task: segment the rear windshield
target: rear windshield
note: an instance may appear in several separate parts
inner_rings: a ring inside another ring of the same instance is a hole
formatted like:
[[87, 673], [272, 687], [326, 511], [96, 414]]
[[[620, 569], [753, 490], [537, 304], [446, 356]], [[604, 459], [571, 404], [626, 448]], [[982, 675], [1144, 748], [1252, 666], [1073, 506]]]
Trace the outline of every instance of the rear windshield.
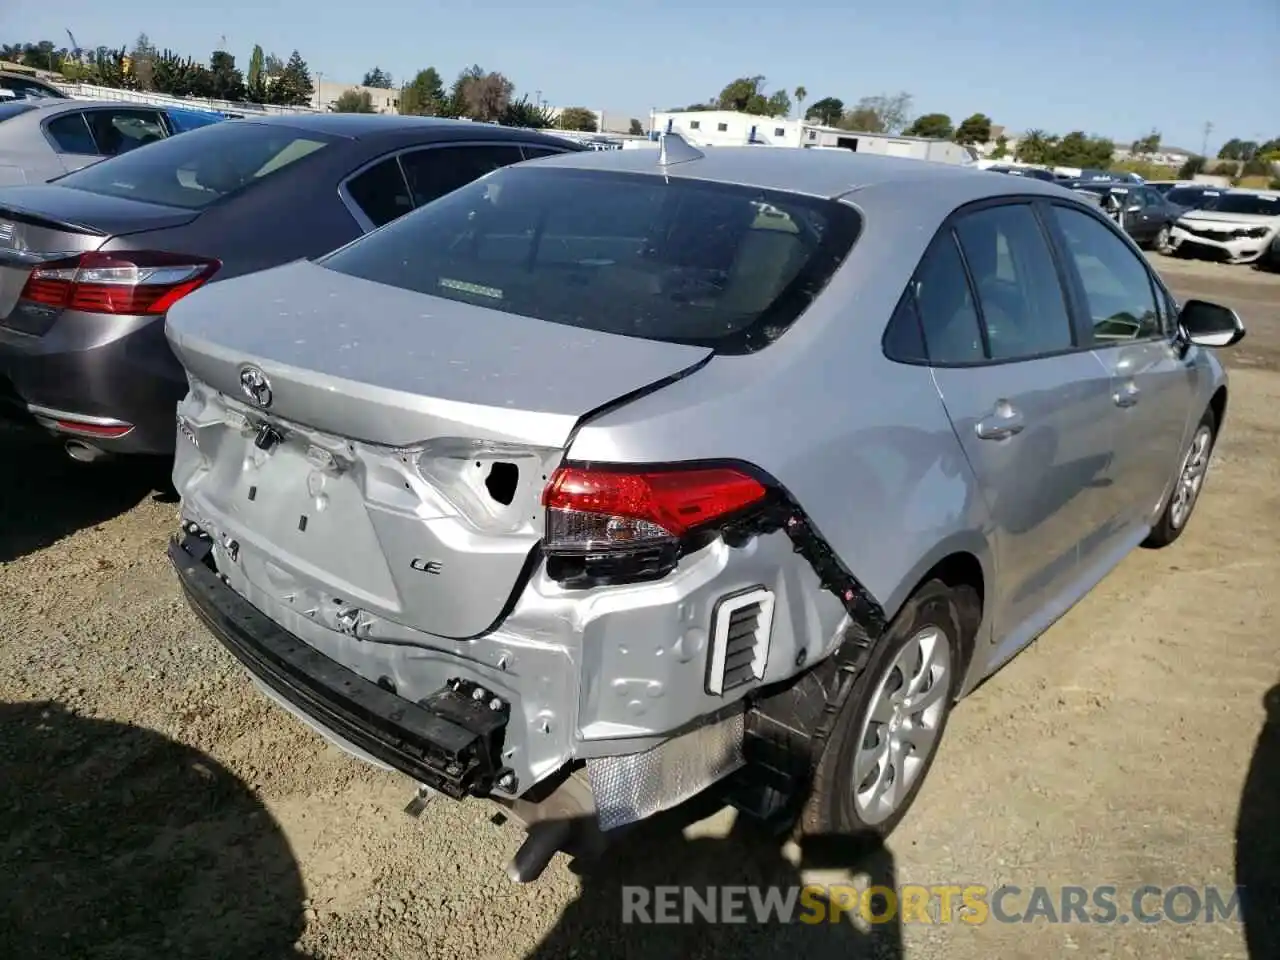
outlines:
[[38, 109], [35, 105], [27, 102], [17, 101], [0, 101], [0, 122], [33, 110]]
[[314, 132], [243, 121], [224, 121], [153, 143], [142, 149], [125, 153], [61, 177], [58, 185], [94, 193], [190, 209], [200, 209], [231, 195], [324, 148], [333, 138]]
[[1227, 193], [1212, 199], [1202, 208], [1208, 211], [1249, 215], [1280, 216], [1280, 195], [1231, 194]]
[[557, 168], [517, 166], [501, 169], [415, 211], [319, 260], [329, 269], [395, 287], [556, 323], [653, 340], [709, 346], [723, 353], [751, 352], [773, 341], [814, 300], [847, 255], [861, 229], [861, 217], [851, 206], [835, 201], [690, 179]]
[[1189, 205], [1201, 202], [1216, 197], [1218, 193], [1195, 187], [1176, 187], [1169, 190], [1165, 195], [1170, 202], [1180, 205]]

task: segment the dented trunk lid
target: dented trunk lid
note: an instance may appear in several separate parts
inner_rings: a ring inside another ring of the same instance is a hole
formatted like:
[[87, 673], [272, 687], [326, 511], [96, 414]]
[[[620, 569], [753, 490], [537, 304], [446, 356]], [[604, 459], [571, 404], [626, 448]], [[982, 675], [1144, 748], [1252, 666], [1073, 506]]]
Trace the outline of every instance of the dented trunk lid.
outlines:
[[562, 446], [579, 418], [604, 404], [695, 367], [711, 355], [711, 349], [625, 337], [527, 318], [408, 291], [345, 275], [302, 261], [208, 287], [176, 304], [167, 317], [167, 335], [178, 358], [192, 375], [227, 395], [244, 398], [240, 377], [246, 365], [258, 368], [271, 384], [270, 414], [355, 439], [398, 447], [438, 436], [444, 422], [454, 434]]
[[[582, 416], [694, 369], [711, 354], [709, 349], [601, 334], [387, 287], [303, 262], [213, 285], [181, 301], [167, 316], [169, 341], [192, 378], [192, 390], [179, 409], [181, 433], [174, 478], [189, 513], [210, 524], [223, 550], [222, 561], [237, 563], [256, 587], [361, 640], [397, 635], [394, 624], [452, 639], [480, 636], [499, 622], [544, 529], [540, 494]], [[247, 367], [269, 384], [269, 403], [256, 403], [240, 382]], [[235, 541], [234, 559], [225, 552], [225, 542]]]

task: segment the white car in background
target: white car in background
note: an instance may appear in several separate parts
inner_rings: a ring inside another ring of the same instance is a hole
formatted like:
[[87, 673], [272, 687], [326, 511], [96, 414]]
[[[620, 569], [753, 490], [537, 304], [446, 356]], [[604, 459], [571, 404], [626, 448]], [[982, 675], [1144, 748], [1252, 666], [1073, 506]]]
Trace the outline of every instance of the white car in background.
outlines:
[[1170, 233], [1170, 246], [1173, 252], [1195, 252], [1217, 251], [1230, 263], [1244, 263], [1256, 261], [1264, 254], [1280, 232], [1280, 191], [1234, 189], [1226, 192], [1200, 209], [1189, 211], [1177, 220]]

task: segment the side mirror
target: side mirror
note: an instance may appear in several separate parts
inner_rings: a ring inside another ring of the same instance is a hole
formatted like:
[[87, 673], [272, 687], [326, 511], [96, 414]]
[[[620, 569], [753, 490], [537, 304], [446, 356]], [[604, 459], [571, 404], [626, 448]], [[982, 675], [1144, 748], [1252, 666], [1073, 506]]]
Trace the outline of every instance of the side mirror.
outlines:
[[1142, 209], [1141, 205], [1137, 204], [1133, 204], [1127, 207], [1127, 213], [1136, 213], [1141, 211]]
[[1179, 326], [1186, 340], [1201, 346], [1218, 348], [1232, 346], [1245, 337], [1245, 327], [1239, 315], [1233, 310], [1224, 306], [1206, 301], [1193, 299], [1183, 304], [1179, 317]]

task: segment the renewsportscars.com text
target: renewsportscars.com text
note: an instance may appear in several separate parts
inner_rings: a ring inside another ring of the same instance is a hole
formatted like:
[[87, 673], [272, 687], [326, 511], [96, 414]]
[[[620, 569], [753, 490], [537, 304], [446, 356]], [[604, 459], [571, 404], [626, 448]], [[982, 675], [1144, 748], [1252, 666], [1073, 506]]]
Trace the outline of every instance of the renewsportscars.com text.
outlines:
[[1182, 885], [1168, 887], [1142, 886], [1126, 892], [1116, 885], [1037, 887], [966, 885], [907, 885], [894, 888], [874, 886], [865, 889], [850, 885], [773, 887], [729, 886], [699, 888], [623, 886], [622, 891], [622, 922], [642, 924], [743, 923], [766, 924], [847, 922], [856, 918], [869, 923], [938, 924], [965, 923], [1130, 924], [1240, 922], [1240, 891], [1234, 888]]

